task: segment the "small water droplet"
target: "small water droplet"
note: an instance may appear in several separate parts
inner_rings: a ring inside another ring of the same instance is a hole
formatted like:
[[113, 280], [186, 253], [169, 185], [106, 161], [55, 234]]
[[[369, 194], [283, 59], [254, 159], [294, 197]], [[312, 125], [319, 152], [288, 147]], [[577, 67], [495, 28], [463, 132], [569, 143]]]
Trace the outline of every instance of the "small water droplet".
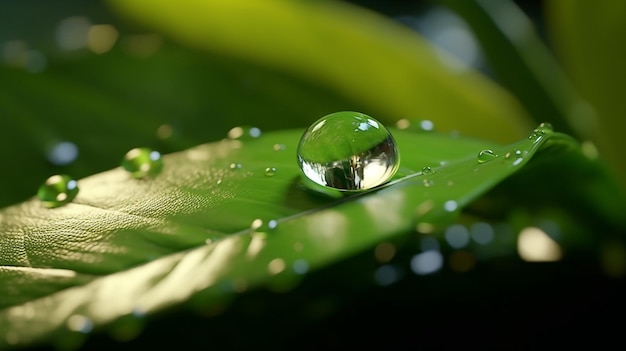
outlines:
[[273, 146], [273, 150], [276, 151], [284, 151], [286, 149], [286, 145], [284, 144], [274, 144]]
[[299, 166], [306, 177], [317, 184], [345, 191], [354, 191], [370, 189], [389, 181], [398, 169], [400, 159], [396, 144], [391, 134], [381, 123], [366, 115], [358, 112], [343, 111], [328, 115], [313, 123], [304, 133], [299, 143], [297, 154]]
[[505, 159], [510, 160], [508, 159], [515, 158], [521, 157], [522, 153], [522, 151], [518, 149], [515, 150], [510, 152], [507, 152], [505, 155]]
[[243, 166], [239, 163], [231, 163], [229, 166], [230, 169], [233, 170], [241, 169], [242, 167]]
[[478, 153], [477, 159], [479, 163], [484, 163], [492, 160], [496, 158], [498, 156], [492, 151], [494, 150], [487, 149], [485, 150], [483, 150]]
[[428, 167], [423, 167], [422, 169], [422, 173], [425, 174], [431, 174], [432, 172], [432, 171], [431, 167], [430, 167], [426, 166]]
[[269, 177], [270, 177], [275, 175], [277, 170], [273, 167], [269, 167], [265, 169], [265, 175]]
[[163, 167], [163, 162], [160, 152], [148, 148], [143, 147], [139, 148], [134, 148], [127, 152], [121, 162], [121, 166], [135, 178], [142, 178], [148, 176], [152, 176], [160, 173]]
[[235, 127], [230, 130], [227, 135], [229, 139], [235, 140], [239, 140], [254, 139], [260, 137], [262, 133], [260, 129], [256, 127], [241, 126]]
[[538, 129], [542, 131], [547, 134], [548, 133], [552, 133], [554, 130], [552, 123], [544, 122], [540, 124], [537, 129]]
[[75, 198], [78, 193], [79, 189], [77, 185], [77, 181], [67, 175], [53, 175], [46, 180], [39, 188], [37, 194], [38, 197], [46, 207], [51, 208], [58, 207], [70, 202]]
[[217, 185], [218, 183], [218, 185], [222, 183], [222, 179], [218, 179], [216, 183]]

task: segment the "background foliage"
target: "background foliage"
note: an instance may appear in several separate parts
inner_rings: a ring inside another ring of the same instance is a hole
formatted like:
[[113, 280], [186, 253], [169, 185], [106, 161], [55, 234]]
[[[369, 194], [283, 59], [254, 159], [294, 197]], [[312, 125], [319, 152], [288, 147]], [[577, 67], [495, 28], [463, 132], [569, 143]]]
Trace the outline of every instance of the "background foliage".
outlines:
[[[361, 111], [391, 125], [400, 119], [433, 121], [437, 131], [507, 143], [524, 138], [536, 124], [546, 121], [579, 140], [586, 157], [599, 160], [591, 167], [575, 156], [542, 159], [523, 177], [511, 178], [465, 211], [468, 218], [508, 224], [516, 230], [533, 224], [557, 223], [563, 236], [591, 248], [558, 263], [530, 264], [521, 261], [515, 252], [461, 274], [449, 271], [425, 277], [408, 274], [392, 286], [382, 288], [371, 282], [377, 265], [369, 251], [313, 274], [286, 296], [262, 290], [250, 292], [217, 318], [207, 318], [190, 311], [174, 312], [154, 322], [125, 347], [164, 343], [163, 334], [185, 336], [171, 341], [171, 345], [295, 345], [302, 348], [349, 344], [357, 338], [382, 345], [405, 340], [433, 347], [442, 341], [428, 335], [465, 342], [532, 346], [572, 341], [588, 328], [591, 319], [609, 334], [615, 328], [605, 314], [623, 312], [624, 249], [622, 241], [626, 166], [622, 158], [624, 121], [624, 49], [617, 44], [626, 31], [622, 20], [626, 7], [619, 1], [549, 1], [521, 9], [511, 1], [364, 2], [389, 17], [384, 17], [360, 7], [337, 1], [230, 2], [226, 1], [176, 3], [139, 1], [56, 1], [2, 2], [0, 8], [2, 61], [0, 67], [0, 161], [1, 207], [28, 199], [48, 175], [64, 172], [80, 178], [118, 166], [120, 156], [133, 147], [145, 144], [167, 153], [223, 138], [234, 125], [256, 125], [264, 131], [304, 127], [325, 114], [341, 110]], [[461, 16], [477, 40], [482, 58], [474, 69], [433, 47], [446, 26], [427, 29], [425, 23], [449, 24], [453, 12]], [[95, 24], [113, 24], [116, 34], [111, 47], [86, 46], [88, 35], [80, 31]], [[78, 148], [78, 158], [69, 164], [50, 163], [50, 150], [61, 141], [72, 141]], [[85, 347], [116, 343], [107, 336], [95, 336]], [[398, 262], [408, 261], [414, 250], [408, 246], [398, 252]], [[76, 38], [62, 39], [67, 19]], [[401, 323], [397, 316], [415, 316], [412, 324]], [[489, 207], [492, 199], [501, 199], [502, 208]], [[346, 330], [343, 325], [355, 325], [356, 333]], [[210, 342], [203, 338], [210, 329]]]

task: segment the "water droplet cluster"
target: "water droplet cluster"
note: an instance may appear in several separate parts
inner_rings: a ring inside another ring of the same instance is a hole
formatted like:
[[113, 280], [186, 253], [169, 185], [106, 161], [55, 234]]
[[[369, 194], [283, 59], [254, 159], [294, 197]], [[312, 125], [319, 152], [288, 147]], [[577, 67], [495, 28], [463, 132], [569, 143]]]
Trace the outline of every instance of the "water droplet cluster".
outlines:
[[400, 159], [396, 144], [390, 132], [379, 122], [373, 118], [362, 113], [346, 111], [329, 114], [316, 121], [305, 131], [298, 145], [297, 156], [299, 166], [305, 176], [316, 184], [344, 191], [355, 191], [371, 189], [390, 180], [396, 172], [399, 166]]

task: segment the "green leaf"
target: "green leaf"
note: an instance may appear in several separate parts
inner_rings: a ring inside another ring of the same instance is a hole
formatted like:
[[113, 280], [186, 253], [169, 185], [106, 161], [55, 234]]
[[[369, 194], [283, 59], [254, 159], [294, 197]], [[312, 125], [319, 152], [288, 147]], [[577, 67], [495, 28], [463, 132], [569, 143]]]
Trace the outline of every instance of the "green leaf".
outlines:
[[566, 76], [562, 68], [542, 41], [533, 23], [513, 1], [507, 0], [494, 2], [475, 0], [463, 1], [437, 0], [459, 14], [468, 24], [477, 38], [486, 57], [498, 80], [519, 99], [537, 123], [548, 121], [554, 125], [557, 130], [584, 138], [589, 138], [588, 131], [578, 123], [575, 107], [583, 103]]
[[128, 1], [110, 0], [110, 5], [120, 14], [189, 46], [201, 49], [213, 54], [270, 68], [332, 90], [362, 105], [358, 108], [346, 109], [361, 111], [384, 122], [395, 121], [402, 118], [432, 120], [440, 131], [456, 130], [466, 134], [502, 142], [511, 142], [523, 136], [531, 126], [527, 115], [507, 92], [466, 67], [453, 65], [416, 33], [361, 8], [337, 1], [216, 1]]
[[[418, 230], [426, 233], [451, 222], [465, 206], [520, 169], [545, 145], [561, 145], [576, 151], [576, 145], [571, 138], [559, 133], [537, 134], [512, 145], [500, 146], [483, 141], [431, 133], [393, 132], [402, 156], [402, 163], [397, 177], [385, 186], [361, 193], [339, 197], [314, 191], [302, 185], [295, 153], [301, 130], [267, 133], [251, 141], [226, 139], [164, 156], [163, 172], [152, 178], [134, 179], [120, 167], [79, 180], [80, 191], [72, 203], [53, 209], [46, 208], [36, 199], [0, 210], [0, 298], [0, 347], [69, 340], [75, 334], [88, 333], [92, 327], [100, 329], [119, 319], [150, 314], [179, 305], [193, 298], [203, 308], [219, 306], [238, 292], [267, 283], [279, 290], [290, 289], [305, 271], [317, 269], [371, 247], [380, 242]], [[490, 149], [498, 156], [482, 164], [476, 156], [484, 149]], [[276, 167], [274, 176], [264, 174], [267, 167]], [[274, 227], [267, 224], [272, 220], [278, 224]]]
[[626, 14], [626, 3], [619, 1], [553, 1], [546, 2], [548, 26], [551, 41], [561, 61], [577, 88], [589, 103], [581, 107], [580, 122], [596, 145], [601, 157], [610, 163], [622, 185], [626, 186], [626, 166], [623, 155], [626, 145], [623, 135], [626, 125], [623, 115], [626, 105], [623, 96], [626, 86], [626, 69], [623, 62], [626, 61], [626, 50], [623, 46], [615, 44], [620, 42], [626, 33], [626, 23], [622, 20]]

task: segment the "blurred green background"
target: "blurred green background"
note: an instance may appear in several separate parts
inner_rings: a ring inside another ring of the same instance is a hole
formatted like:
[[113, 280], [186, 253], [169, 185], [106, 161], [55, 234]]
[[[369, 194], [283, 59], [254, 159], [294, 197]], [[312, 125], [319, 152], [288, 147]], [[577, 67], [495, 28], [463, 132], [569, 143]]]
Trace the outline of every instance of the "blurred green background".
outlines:
[[[79, 178], [118, 166], [122, 156], [130, 147], [149, 146], [166, 153], [221, 139], [235, 125], [255, 125], [264, 131], [306, 127], [321, 116], [344, 109], [364, 112], [392, 126], [400, 119], [433, 121], [435, 130], [507, 143], [526, 137], [539, 122], [548, 122], [579, 140], [586, 158], [599, 160], [594, 171], [582, 172], [572, 163], [546, 160], [545, 173], [503, 184], [505, 194], [516, 194], [525, 208], [563, 205], [577, 215], [596, 207], [585, 227], [587, 237], [599, 234], [586, 229], [593, 225], [610, 234], [622, 234], [626, 177], [624, 104], [626, 50], [620, 43], [626, 31], [626, 2], [614, 1], [464, 1], [460, 0], [406, 1], [189, 1], [184, 3], [139, 1], [0, 1], [0, 120], [1, 208], [32, 197], [40, 183], [54, 173], [69, 173]], [[516, 341], [526, 347], [547, 340], [556, 344], [565, 336], [587, 331], [587, 320], [597, 320], [608, 335], [615, 327], [603, 318], [608, 311], [623, 311], [623, 248], [617, 247], [618, 267], [609, 273], [586, 262], [552, 266], [524, 266], [506, 261], [457, 277], [407, 278], [385, 291], [356, 278], [353, 286], [330, 268], [304, 283], [287, 305], [304, 306], [307, 295], [319, 296], [314, 303], [324, 323], [297, 327], [268, 316], [267, 306], [280, 307], [282, 297], [262, 292], [254, 293], [217, 322], [233, 327], [243, 317], [249, 324], [270, 322], [294, 332], [278, 344], [288, 345], [301, 335], [325, 335], [301, 348], [323, 347], [383, 332], [395, 335], [393, 340], [436, 346], [436, 339], [422, 340], [405, 331], [407, 325], [395, 320], [399, 309], [430, 318], [414, 322], [426, 334], [440, 338], [459, 334], [459, 342], [479, 338], [498, 344], [499, 338]], [[202, 327], [194, 327], [198, 317], [184, 316], [178, 326], [159, 321], [146, 339], [164, 332], [188, 332], [190, 340], [202, 339]], [[344, 262], [338, 271], [367, 276], [372, 270], [352, 267], [368, 259], [359, 257]], [[357, 322], [360, 333], [330, 332], [363, 319], [388, 325], [383, 329]], [[571, 166], [576, 177], [549, 182], [550, 188], [541, 187], [542, 180], [565, 175]], [[239, 337], [235, 332], [221, 329], [219, 341], [226, 345]], [[519, 315], [510, 326], [499, 325], [498, 319]], [[343, 311], [331, 317], [330, 309]], [[485, 325], [482, 332], [471, 325]], [[324, 292], [338, 286], [333, 295]], [[268, 334], [259, 330], [257, 339]]]

